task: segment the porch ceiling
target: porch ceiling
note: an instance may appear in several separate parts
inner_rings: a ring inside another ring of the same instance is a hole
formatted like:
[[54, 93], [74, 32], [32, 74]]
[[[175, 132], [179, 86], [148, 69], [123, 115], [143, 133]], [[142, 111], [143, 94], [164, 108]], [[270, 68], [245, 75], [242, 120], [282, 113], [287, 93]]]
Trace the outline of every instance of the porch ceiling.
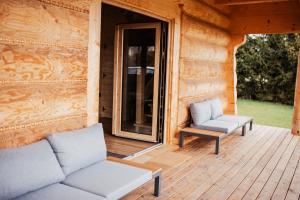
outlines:
[[287, 2], [297, 1], [298, 0], [215, 0], [215, 3], [221, 5], [244, 5], [253, 4], [270, 3]]

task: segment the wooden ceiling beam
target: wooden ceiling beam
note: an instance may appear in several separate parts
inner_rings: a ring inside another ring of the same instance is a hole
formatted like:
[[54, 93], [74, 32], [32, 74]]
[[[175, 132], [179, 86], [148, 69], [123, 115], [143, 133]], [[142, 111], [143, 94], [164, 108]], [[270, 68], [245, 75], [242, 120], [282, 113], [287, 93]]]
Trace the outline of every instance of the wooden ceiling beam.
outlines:
[[250, 4], [267, 3], [274, 3], [281, 2], [296, 1], [294, 0], [215, 0], [215, 3], [219, 5], [243, 5]]
[[230, 16], [231, 20], [230, 32], [235, 35], [244, 34], [267, 34], [278, 33], [282, 34], [289, 33], [296, 33], [300, 32], [300, 21], [299, 23], [300, 15], [300, 8], [298, 0], [293, 2], [287, 3], [283, 2], [276, 4], [257, 4], [234, 6], [234, 7]]

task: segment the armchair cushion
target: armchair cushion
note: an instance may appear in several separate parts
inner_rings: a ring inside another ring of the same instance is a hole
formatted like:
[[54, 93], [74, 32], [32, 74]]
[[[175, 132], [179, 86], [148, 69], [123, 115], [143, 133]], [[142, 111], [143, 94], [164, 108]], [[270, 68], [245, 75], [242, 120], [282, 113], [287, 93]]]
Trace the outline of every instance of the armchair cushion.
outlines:
[[62, 181], [65, 177], [61, 168], [50, 145], [46, 140], [42, 140], [42, 141], [18, 148], [0, 150], [0, 199], [3, 200], [11, 199], [32, 191], [39, 189], [48, 185], [56, 183]]
[[215, 98], [217, 99], [214, 99], [210, 101], [211, 105], [211, 118], [212, 120], [216, 119], [221, 116], [223, 115], [223, 111], [222, 104], [221, 100], [219, 98]]
[[101, 161], [88, 167], [75, 172], [67, 177], [63, 183], [72, 187], [78, 188], [95, 194], [100, 195], [108, 199], [113, 199], [111, 200], [119, 199], [123, 196], [152, 179], [152, 173], [151, 171], [135, 167], [119, 163], [106, 160], [107, 161]]
[[238, 123], [233, 122], [229, 122], [216, 120], [210, 120], [198, 125], [191, 124], [191, 127], [196, 128], [207, 130], [215, 131], [218, 132], [229, 133], [236, 129], [238, 127]]
[[190, 110], [193, 122], [196, 125], [200, 125], [200, 124], [205, 122], [211, 119], [211, 106], [209, 101], [202, 101], [204, 102], [192, 103], [190, 106]]
[[48, 140], [52, 147], [65, 174], [68, 175], [73, 172], [102, 160], [106, 159], [107, 152], [106, 151], [106, 145], [104, 139], [102, 124], [99, 123], [89, 127], [81, 129], [68, 132], [52, 134], [48, 136]]

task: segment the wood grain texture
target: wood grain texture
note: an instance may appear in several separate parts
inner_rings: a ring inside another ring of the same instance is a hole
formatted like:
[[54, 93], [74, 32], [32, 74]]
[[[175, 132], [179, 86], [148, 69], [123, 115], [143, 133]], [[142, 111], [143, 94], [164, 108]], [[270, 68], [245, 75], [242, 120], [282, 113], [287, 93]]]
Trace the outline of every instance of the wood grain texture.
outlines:
[[101, 18], [101, 3], [93, 3], [90, 5], [89, 20], [89, 30], [88, 53], [88, 71], [87, 94], [87, 125], [92, 125], [98, 122], [99, 108], [99, 87], [100, 65], [100, 50]]
[[[228, 47], [231, 42], [231, 35], [222, 27], [217, 27], [218, 23], [214, 23], [214, 24], [203, 16], [207, 17], [215, 12], [206, 15], [202, 12], [201, 16], [188, 16], [184, 10], [184, 5], [182, 18], [180, 62], [179, 94], [178, 97], [179, 101], [178, 106], [178, 122], [177, 120], [178, 129], [189, 125], [190, 119], [189, 107], [191, 103], [218, 97], [222, 99], [224, 110], [227, 112], [229, 100], [227, 96], [228, 89], [233, 89], [228, 87], [229, 83], [226, 77], [226, 64], [229, 58], [229, 51]], [[215, 20], [220, 19], [221, 14], [220, 12]], [[225, 16], [223, 20], [227, 19]]]
[[87, 52], [83, 50], [74, 49], [58, 47], [45, 47], [26, 45], [20, 45], [0, 44], [0, 80], [7, 82], [28, 82], [68, 80], [80, 81], [85, 81], [87, 77]]
[[2, 15], [0, 15], [0, 38], [9, 38], [13, 40], [25, 40], [42, 41], [50, 43], [58, 43], [70, 45], [77, 47], [87, 47], [88, 33], [88, 16], [87, 14], [64, 9], [52, 5], [44, 4], [41, 2], [34, 0], [26, 0], [20, 1], [16, 0], [0, 1], [0, 8]]
[[296, 135], [300, 135], [300, 79], [299, 81], [300, 73], [300, 51], [298, 54], [298, 60], [297, 73], [297, 77], [295, 87], [294, 107], [293, 114], [292, 129], [292, 133]]
[[231, 21], [230, 32], [235, 35], [244, 34], [252, 34], [280, 33], [296, 33], [300, 31], [300, 25], [299, 21], [300, 15], [300, 4], [295, 1], [286, 1], [288, 2], [272, 3], [260, 4], [242, 5], [234, 7], [230, 16], [232, 20]]
[[[234, 200], [241, 199], [254, 184], [259, 183], [262, 187], [258, 189], [256, 195], [264, 192], [264, 187], [270, 193], [276, 192], [277, 190], [282, 191], [281, 198], [272, 197], [272, 199], [298, 199], [300, 190], [299, 183], [300, 178], [299, 173], [299, 136], [291, 136], [290, 130], [278, 128], [255, 125], [253, 131], [249, 132], [244, 138], [240, 136], [241, 130], [238, 130], [230, 137], [225, 138], [222, 142], [222, 149], [220, 155], [216, 157], [214, 154], [214, 149], [215, 141], [210, 141], [203, 139], [195, 139], [188, 143], [183, 149], [179, 149], [177, 145], [165, 145], [152, 151], [131, 160], [143, 164], [152, 164], [163, 169], [163, 183], [160, 199], [232, 199]], [[124, 200], [140, 200], [144, 199], [151, 200], [156, 199], [153, 195], [153, 182], [149, 182], [126, 196]], [[278, 185], [270, 189], [268, 182]], [[275, 177], [280, 178], [279, 181], [269, 182]], [[292, 163], [292, 168], [296, 167], [296, 170], [289, 171]], [[280, 184], [285, 181], [286, 185]], [[287, 192], [287, 198], [284, 198]], [[292, 174], [287, 176], [284, 174]]]
[[37, 121], [33, 123], [20, 125], [18, 126], [13, 126], [9, 128], [5, 129], [0, 129], [0, 148], [6, 148], [17, 147], [32, 143], [42, 139], [49, 133], [57, 133], [65, 131], [69, 131], [74, 129], [78, 129], [82, 128], [86, 126], [86, 114], [82, 114], [80, 115], [74, 115], [57, 118], [52, 119], [48, 120]]
[[74, 6], [52, 1], [24, 0], [20, 1], [14, 0], [0, 1], [0, 98], [0, 148], [21, 146], [44, 138], [46, 134], [81, 128], [86, 126], [87, 94], [87, 51], [88, 29], [88, 16], [87, 12]]
[[86, 83], [72, 84], [62, 84], [53, 82], [55, 83], [24, 84], [16, 84], [0, 86], [1, 93], [0, 100], [0, 121], [1, 127], [30, 123], [44, 119], [49, 119], [78, 114], [86, 113]]

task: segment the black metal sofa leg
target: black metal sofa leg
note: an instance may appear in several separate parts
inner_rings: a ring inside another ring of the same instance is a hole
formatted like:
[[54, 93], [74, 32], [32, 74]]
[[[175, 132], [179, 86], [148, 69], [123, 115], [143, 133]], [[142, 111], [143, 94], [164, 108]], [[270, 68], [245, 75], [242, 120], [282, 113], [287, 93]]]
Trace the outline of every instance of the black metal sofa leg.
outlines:
[[216, 141], [215, 154], [219, 154], [220, 148], [221, 138], [217, 138]]
[[245, 136], [246, 134], [246, 126], [245, 124], [242, 128], [242, 136]]
[[159, 174], [155, 177], [154, 184], [154, 196], [159, 197], [160, 196], [161, 184], [161, 173]]
[[182, 148], [184, 144], [184, 139], [185, 135], [182, 131], [182, 133], [180, 133], [179, 140], [179, 147], [181, 147]]

